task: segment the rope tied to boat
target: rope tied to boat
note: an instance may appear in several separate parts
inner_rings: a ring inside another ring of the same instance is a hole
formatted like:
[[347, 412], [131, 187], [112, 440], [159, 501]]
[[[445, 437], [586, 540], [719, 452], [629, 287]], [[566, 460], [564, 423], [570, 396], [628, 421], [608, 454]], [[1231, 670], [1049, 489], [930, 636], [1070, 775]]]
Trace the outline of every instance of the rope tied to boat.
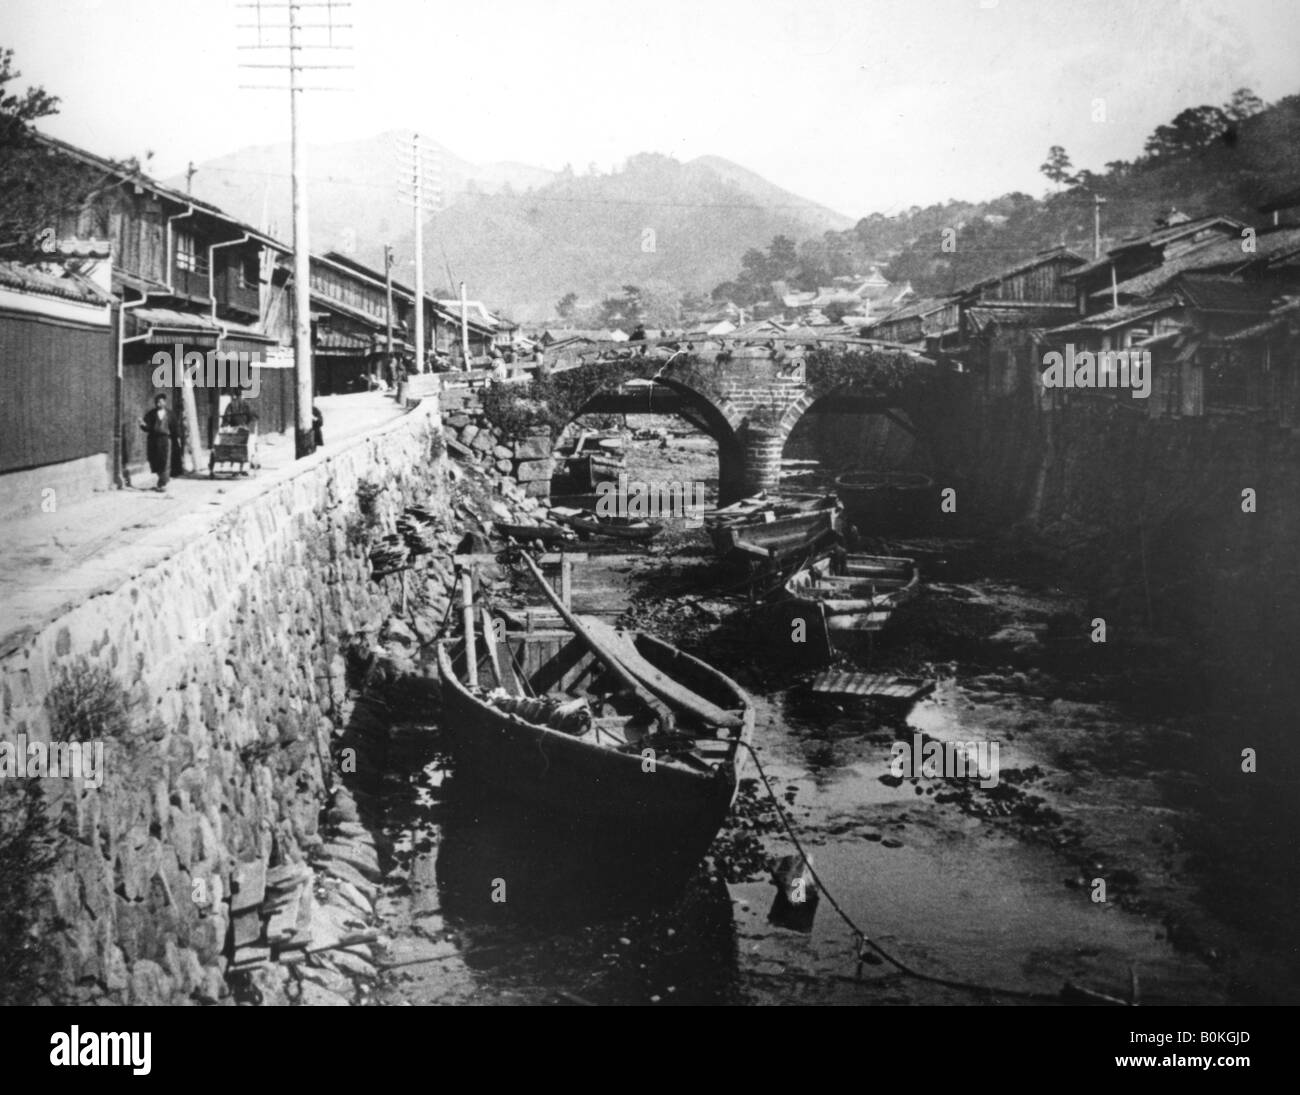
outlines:
[[1068, 982], [1060, 992], [1050, 993], [991, 986], [926, 973], [913, 968], [894, 956], [868, 935], [843, 908], [818, 874], [796, 833], [764, 769], [755, 747], [749, 742], [739, 740], [738, 744], [747, 749], [760, 779], [774, 806], [784, 829], [803, 861], [815, 884], [854, 936], [858, 963], [857, 972], [860, 977], [862, 965], [884, 960], [906, 976], [929, 983], [984, 995], [998, 995], [1042, 1003], [1056, 1003], [1072, 993], [1119, 1006], [1128, 1006], [1132, 1003], [1091, 990], [1080, 989]]

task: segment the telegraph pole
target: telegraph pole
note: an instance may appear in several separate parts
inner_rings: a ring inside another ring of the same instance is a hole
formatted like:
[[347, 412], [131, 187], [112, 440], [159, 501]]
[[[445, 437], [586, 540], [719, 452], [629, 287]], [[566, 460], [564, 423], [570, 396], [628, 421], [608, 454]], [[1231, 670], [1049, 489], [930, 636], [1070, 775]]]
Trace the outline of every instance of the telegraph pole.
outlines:
[[465, 281], [459, 283], [461, 307], [461, 324], [463, 367], [467, 372], [470, 368], [470, 363], [468, 333], [468, 314], [467, 293]]
[[[334, 31], [350, 25], [334, 23], [334, 11], [351, 6], [348, 0], [257, 0], [237, 6], [254, 11], [255, 22], [238, 26], [257, 31], [257, 42], [240, 49], [288, 51], [283, 63], [249, 63], [240, 67], [287, 71], [290, 102], [291, 142], [291, 181], [293, 216], [294, 296], [294, 351], [296, 387], [295, 452], [299, 459], [315, 451], [312, 417], [314, 390], [310, 302], [310, 250], [305, 148], [302, 135], [303, 91], [339, 89], [303, 86], [302, 75], [305, 70], [340, 69], [350, 67], [342, 64], [304, 62], [301, 57], [307, 51], [348, 49], [333, 42]], [[300, 18], [301, 9], [324, 9], [324, 22], [303, 23]], [[287, 41], [265, 41], [264, 34], [287, 35]], [[243, 85], [284, 91], [284, 85]], [[326, 41], [312, 40], [320, 29], [327, 32]]]
[[1093, 197], [1094, 209], [1094, 260], [1100, 258], [1101, 254], [1101, 206], [1106, 202], [1105, 198], [1098, 194], [1094, 193]]
[[384, 250], [386, 293], [386, 357], [387, 367], [391, 377], [393, 366], [393, 310], [392, 275], [393, 253], [391, 245], [385, 243]]
[[[425, 215], [438, 210], [440, 197], [440, 159], [436, 152], [424, 147], [419, 133], [414, 133], [409, 145], [399, 145], [399, 194], [413, 209], [414, 225], [416, 372], [425, 372], [423, 248], [423, 223]], [[426, 175], [432, 176], [431, 180], [426, 179]]]

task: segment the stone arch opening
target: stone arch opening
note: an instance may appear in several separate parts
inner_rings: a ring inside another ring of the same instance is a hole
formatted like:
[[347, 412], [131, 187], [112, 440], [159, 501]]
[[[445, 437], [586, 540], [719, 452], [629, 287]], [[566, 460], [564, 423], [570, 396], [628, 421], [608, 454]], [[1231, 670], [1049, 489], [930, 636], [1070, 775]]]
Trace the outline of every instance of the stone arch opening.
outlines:
[[[580, 430], [607, 428], [612, 417], [633, 434], [642, 433], [641, 441], [624, 445], [628, 479], [667, 482], [683, 477], [702, 483], [710, 505], [735, 495], [735, 485], [741, 477], [743, 449], [726, 411], [705, 395], [682, 382], [661, 376], [655, 378], [655, 389], [646, 398], [628, 399], [620, 407], [619, 398], [626, 390], [613, 386], [593, 394], [573, 415], [553, 440], [551, 495], [579, 505], [596, 487], [590, 474], [598, 471], [579, 456], [567, 466], [562, 453], [578, 438]], [[685, 426], [696, 436], [664, 438], [661, 443], [645, 436], [650, 431], [667, 429], [669, 420]], [[699, 454], [698, 438], [706, 438], [714, 452], [710, 460], [691, 459], [691, 453]], [[662, 390], [665, 397], [662, 409], [655, 406], [654, 392]], [[659, 447], [675, 454], [661, 461], [654, 457]], [[605, 474], [612, 480], [618, 473], [611, 469]], [[708, 467], [714, 474], [701, 473], [701, 467]], [[580, 473], [571, 474], [575, 464]]]

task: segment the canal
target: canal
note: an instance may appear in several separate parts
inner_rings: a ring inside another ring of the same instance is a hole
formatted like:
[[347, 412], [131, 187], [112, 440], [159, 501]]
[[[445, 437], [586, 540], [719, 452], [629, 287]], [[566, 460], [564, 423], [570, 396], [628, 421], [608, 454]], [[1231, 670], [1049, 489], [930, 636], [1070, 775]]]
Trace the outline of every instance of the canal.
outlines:
[[[766, 791], [750, 769], [730, 823], [695, 870], [665, 877], [648, 863], [601, 856], [575, 835], [477, 798], [459, 785], [443, 751], [436, 713], [363, 696], [384, 728], [384, 757], [368, 823], [379, 831], [389, 868], [378, 906], [390, 958], [370, 998], [382, 1003], [834, 1004], [1023, 1003], [1025, 993], [1055, 997], [1066, 983], [1140, 1003], [1296, 1002], [1298, 978], [1289, 919], [1295, 868], [1283, 802], [1244, 805], [1211, 742], [1223, 730], [1179, 687], [1174, 658], [1134, 660], [1089, 642], [1084, 599], [1048, 571], [1018, 572], [1015, 554], [969, 539], [929, 537], [925, 595], [904, 609], [868, 654], [873, 668], [927, 673], [938, 681], [935, 693], [905, 711], [890, 712], [813, 697], [760, 610], [713, 559], [702, 532], [675, 525], [641, 556], [593, 548], [575, 583], [575, 608], [657, 633], [714, 663], [750, 690], [758, 709], [755, 742], [763, 770], [830, 895], [854, 924], [911, 970], [1004, 991], [983, 993], [911, 977], [884, 962], [859, 961], [854, 931], [824, 897], [802, 924], [773, 917], [772, 863], [795, 850]], [[996, 741], [999, 765], [996, 786], [970, 780], [898, 776], [890, 768], [895, 742]], [[628, 473], [648, 480], [696, 477], [716, 486], [716, 464], [706, 438], [634, 444]], [[806, 485], [817, 482], [817, 469], [794, 465]], [[1263, 866], [1243, 870], [1243, 847]]]

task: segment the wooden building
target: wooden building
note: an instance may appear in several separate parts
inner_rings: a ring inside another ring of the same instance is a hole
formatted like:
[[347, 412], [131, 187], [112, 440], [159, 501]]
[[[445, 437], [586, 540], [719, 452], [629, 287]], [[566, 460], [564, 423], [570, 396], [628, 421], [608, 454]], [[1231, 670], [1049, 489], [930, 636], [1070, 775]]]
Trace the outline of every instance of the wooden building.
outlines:
[[114, 445], [115, 346], [111, 295], [78, 267], [85, 259], [36, 265], [0, 262], [0, 518], [12, 518], [66, 504], [112, 485], [112, 458]]
[[1085, 262], [1084, 258], [1065, 247], [1049, 249], [1003, 271], [970, 284], [955, 293], [958, 315], [958, 333], [944, 354], [983, 377], [987, 396], [1006, 396], [1036, 383], [1041, 371], [1036, 350], [1034, 331], [1054, 326], [1075, 312], [1077, 294], [1065, 275]]
[[[136, 437], [135, 423], [161, 390], [197, 429], [201, 445], [208, 445], [235, 384], [213, 384], [212, 355], [232, 360], [234, 354], [251, 364], [250, 386], [262, 433], [292, 429], [295, 392], [291, 358], [279, 351], [292, 342], [292, 314], [288, 291], [288, 247], [211, 205], [65, 142], [38, 134], [38, 139], [53, 153], [89, 168], [110, 182], [97, 188], [81, 209], [67, 214], [57, 227], [63, 239], [107, 238], [112, 248], [112, 289], [119, 311], [120, 381], [116, 409], [122, 440], [122, 460], [128, 472], [144, 465], [143, 446]], [[205, 360], [203, 383], [183, 384], [177, 370], [159, 368], [166, 355], [193, 362], [195, 353]]]

